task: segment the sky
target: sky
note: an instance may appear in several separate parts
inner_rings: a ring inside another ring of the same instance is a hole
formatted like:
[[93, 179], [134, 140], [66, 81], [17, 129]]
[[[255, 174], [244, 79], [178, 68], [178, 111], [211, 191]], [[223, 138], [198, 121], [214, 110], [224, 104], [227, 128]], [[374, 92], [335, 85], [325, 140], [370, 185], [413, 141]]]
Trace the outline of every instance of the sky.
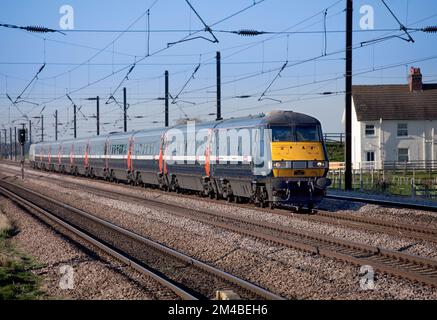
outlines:
[[[105, 0], [67, 0], [57, 1], [18, 0], [1, 2], [0, 23], [22, 26], [41, 26], [64, 32], [36, 33], [18, 29], [0, 27], [0, 128], [8, 128], [32, 119], [34, 134], [40, 134], [40, 114], [44, 115], [45, 141], [54, 139], [54, 112], [58, 109], [59, 139], [66, 139], [72, 136], [73, 107], [68, 95], [80, 109], [78, 116], [78, 137], [96, 134], [96, 102], [85, 99], [100, 96], [101, 134], [122, 130], [122, 116], [123, 86], [127, 89], [129, 131], [164, 126], [164, 71], [168, 70], [171, 97], [176, 98], [170, 105], [170, 126], [183, 117], [213, 121], [216, 108], [216, 52], [221, 51], [222, 97], [222, 117], [227, 118], [278, 110], [291, 110], [308, 114], [320, 119], [325, 133], [335, 133], [344, 131], [341, 120], [344, 107], [345, 33], [345, 0], [290, 1], [280, 0], [227, 0], [217, 1], [195, 0]], [[403, 40], [407, 37], [400, 29], [400, 25], [380, 0], [354, 0], [353, 66], [353, 84], [406, 84], [409, 67], [421, 67], [425, 83], [437, 82], [437, 34], [411, 30], [414, 43]], [[419, 0], [385, 0], [402, 25], [415, 28], [437, 25], [437, 1]], [[60, 24], [67, 16], [59, 10], [66, 4], [73, 9], [73, 29], [63, 30]], [[373, 8], [373, 30], [363, 30], [364, 8]], [[267, 31], [273, 33], [245, 36], [230, 32], [241, 30]], [[391, 35], [399, 35], [381, 41], [362, 43]], [[212, 34], [206, 31], [201, 19], [211, 28]], [[8, 96], [14, 101], [22, 93], [18, 103], [12, 104]], [[42, 71], [31, 81], [44, 64]], [[190, 8], [189, 2], [200, 17]]]

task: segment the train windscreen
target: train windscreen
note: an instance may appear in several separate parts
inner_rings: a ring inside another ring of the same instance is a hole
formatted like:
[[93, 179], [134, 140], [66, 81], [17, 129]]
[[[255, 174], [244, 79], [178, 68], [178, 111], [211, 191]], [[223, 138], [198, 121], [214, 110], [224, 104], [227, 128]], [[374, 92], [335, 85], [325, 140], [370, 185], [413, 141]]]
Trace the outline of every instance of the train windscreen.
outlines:
[[296, 140], [294, 141], [301, 142], [317, 142], [321, 140], [319, 126], [317, 125], [298, 125], [295, 130], [296, 136]]
[[321, 134], [319, 125], [311, 124], [302, 124], [304, 125], [290, 126], [271, 126], [272, 132], [272, 142], [315, 142], [321, 141]]

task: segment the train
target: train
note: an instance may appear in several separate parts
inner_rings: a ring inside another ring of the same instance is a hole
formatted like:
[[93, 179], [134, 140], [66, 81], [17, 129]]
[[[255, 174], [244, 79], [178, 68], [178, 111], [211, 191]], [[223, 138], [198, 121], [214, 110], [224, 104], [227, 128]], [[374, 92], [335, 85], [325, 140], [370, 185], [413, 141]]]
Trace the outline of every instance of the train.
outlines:
[[320, 123], [316, 118], [297, 112], [280, 110], [261, 114], [208, 122], [188, 121], [169, 127], [148, 129], [128, 132], [107, 134], [92, 137], [32, 144], [29, 150], [29, 160], [33, 168], [50, 171], [162, 189], [167, 191], [195, 193], [200, 196], [227, 200], [231, 202], [249, 202], [261, 207], [288, 207], [298, 209], [314, 209], [323, 198], [331, 182], [327, 177], [329, 162]]

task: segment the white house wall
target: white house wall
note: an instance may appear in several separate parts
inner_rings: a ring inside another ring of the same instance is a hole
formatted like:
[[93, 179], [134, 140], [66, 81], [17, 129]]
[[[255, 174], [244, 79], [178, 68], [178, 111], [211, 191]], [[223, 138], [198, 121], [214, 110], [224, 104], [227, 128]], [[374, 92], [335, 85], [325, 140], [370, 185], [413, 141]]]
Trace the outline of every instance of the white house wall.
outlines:
[[[385, 161], [398, 161], [398, 148], [409, 148], [409, 161], [415, 161], [432, 160], [437, 162], [437, 149], [436, 145], [437, 139], [437, 120], [426, 120], [416, 121], [404, 120], [386, 120], [358, 122], [356, 113], [354, 104], [353, 103], [352, 120], [352, 140], [353, 144], [352, 151], [352, 159], [355, 169], [362, 167], [370, 167], [366, 160], [366, 151], [373, 151], [375, 155], [375, 168], [381, 168], [381, 163]], [[397, 127], [398, 123], [407, 123], [408, 127], [408, 137], [397, 137]], [[365, 135], [365, 126], [372, 123], [375, 127], [375, 135], [370, 137]]]

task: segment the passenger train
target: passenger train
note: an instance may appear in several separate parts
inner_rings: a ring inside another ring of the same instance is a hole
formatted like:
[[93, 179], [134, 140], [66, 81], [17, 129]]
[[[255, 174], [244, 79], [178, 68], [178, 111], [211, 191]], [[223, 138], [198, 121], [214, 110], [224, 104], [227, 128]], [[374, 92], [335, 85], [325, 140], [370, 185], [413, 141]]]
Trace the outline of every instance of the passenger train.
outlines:
[[189, 122], [168, 128], [151, 129], [103, 135], [88, 138], [31, 144], [29, 158], [32, 166], [39, 169], [122, 182], [144, 186], [157, 187], [163, 190], [181, 192], [194, 192], [202, 196], [238, 202], [251, 202], [261, 207], [290, 206], [298, 209], [305, 208], [311, 209], [320, 202], [331, 182], [326, 177], [329, 165], [320, 122], [316, 119], [307, 115], [290, 111], [273, 111], [267, 114], [209, 122]]

